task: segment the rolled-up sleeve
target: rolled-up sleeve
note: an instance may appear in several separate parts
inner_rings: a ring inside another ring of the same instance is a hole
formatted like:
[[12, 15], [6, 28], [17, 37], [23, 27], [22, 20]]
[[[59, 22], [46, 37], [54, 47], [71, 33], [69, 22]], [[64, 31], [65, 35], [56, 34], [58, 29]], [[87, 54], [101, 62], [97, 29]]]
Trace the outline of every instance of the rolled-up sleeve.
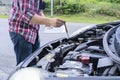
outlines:
[[19, 0], [19, 4], [18, 2], [21, 16], [21, 18], [25, 23], [29, 23], [31, 19], [36, 13], [36, 5], [35, 0]]

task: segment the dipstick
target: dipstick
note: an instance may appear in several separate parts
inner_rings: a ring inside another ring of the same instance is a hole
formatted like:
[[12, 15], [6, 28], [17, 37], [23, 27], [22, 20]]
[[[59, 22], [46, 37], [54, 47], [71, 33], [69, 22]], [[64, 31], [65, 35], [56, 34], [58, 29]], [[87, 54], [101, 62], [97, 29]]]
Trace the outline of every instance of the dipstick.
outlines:
[[66, 33], [68, 38], [69, 38], [68, 30], [65, 22], [64, 24]]

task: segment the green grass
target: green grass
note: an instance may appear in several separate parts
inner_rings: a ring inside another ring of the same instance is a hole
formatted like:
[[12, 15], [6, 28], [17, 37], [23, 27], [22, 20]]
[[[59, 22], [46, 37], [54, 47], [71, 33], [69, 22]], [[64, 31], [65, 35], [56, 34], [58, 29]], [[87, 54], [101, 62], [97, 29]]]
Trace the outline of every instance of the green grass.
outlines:
[[[56, 15], [52, 16], [55, 17], [65, 20], [67, 22], [72, 22], [85, 23], [102, 23], [109, 22], [117, 20], [119, 20], [115, 17], [105, 16], [101, 15], [97, 15], [93, 16], [84, 14], [78, 14], [74, 15], [75, 14], [71, 15]], [[49, 15], [49, 17], [50, 17], [50, 16]]]
[[0, 15], [0, 18], [8, 18], [8, 15]]
[[[55, 19], [55, 17], [65, 20], [67, 22], [71, 22], [84, 23], [102, 23], [109, 22], [113, 21], [118, 20], [117, 18], [108, 16], [98, 15], [96, 15], [92, 16], [94, 15], [82, 14], [74, 14], [72, 15], [57, 15], [51, 16], [54, 17]], [[0, 18], [8, 18], [8, 16], [6, 15], [0, 15]], [[51, 17], [50, 15], [47, 14], [48, 17]]]

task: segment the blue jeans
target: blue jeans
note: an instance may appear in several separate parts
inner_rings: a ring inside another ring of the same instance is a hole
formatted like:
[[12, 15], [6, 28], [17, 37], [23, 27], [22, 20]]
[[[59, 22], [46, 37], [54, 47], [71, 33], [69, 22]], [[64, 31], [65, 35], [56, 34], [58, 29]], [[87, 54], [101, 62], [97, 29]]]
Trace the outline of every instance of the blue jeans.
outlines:
[[11, 39], [14, 45], [14, 50], [16, 55], [17, 65], [31, 54], [36, 50], [39, 48], [40, 44], [38, 40], [38, 34], [35, 42], [35, 44], [33, 44], [29, 42], [26, 41], [23, 36], [20, 35], [14, 32], [9, 32]]

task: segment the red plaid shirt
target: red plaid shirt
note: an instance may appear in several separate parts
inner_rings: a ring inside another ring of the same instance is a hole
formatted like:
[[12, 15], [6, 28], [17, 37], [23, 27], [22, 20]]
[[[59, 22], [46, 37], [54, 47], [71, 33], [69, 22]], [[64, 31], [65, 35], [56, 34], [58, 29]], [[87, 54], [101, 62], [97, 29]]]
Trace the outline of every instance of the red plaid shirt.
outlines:
[[33, 16], [35, 14], [41, 15], [41, 10], [39, 10], [39, 4], [40, 6], [39, 2], [40, 3], [39, 1], [41, 0], [13, 0], [12, 7], [10, 14], [9, 23], [9, 31], [11, 32], [15, 32], [23, 36], [25, 39], [26, 40], [31, 43], [34, 44], [35, 42], [36, 37], [39, 29], [39, 25], [37, 25], [30, 23], [30, 20]]

